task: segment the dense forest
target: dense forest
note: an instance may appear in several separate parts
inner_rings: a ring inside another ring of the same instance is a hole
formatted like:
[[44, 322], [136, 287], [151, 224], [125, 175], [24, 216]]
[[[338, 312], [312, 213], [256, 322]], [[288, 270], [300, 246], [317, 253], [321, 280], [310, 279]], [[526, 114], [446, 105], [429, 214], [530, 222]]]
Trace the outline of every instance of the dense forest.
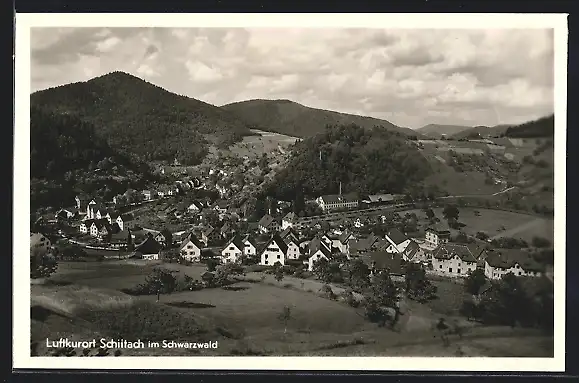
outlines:
[[198, 100], [174, 94], [134, 76], [121, 72], [114, 72], [88, 81], [65, 85], [37, 92], [31, 95], [31, 105], [57, 113], [75, 115], [95, 126], [97, 135], [106, 138], [111, 147], [124, 149], [140, 156], [146, 160], [178, 160], [184, 164], [195, 164], [201, 161], [206, 154], [208, 141], [223, 147], [239, 140], [244, 135], [249, 134], [249, 128], [234, 115], [226, 111]]
[[425, 157], [402, 135], [388, 131], [380, 127], [365, 129], [355, 125], [344, 125], [334, 126], [328, 125], [323, 133], [296, 143], [292, 156], [286, 168], [279, 172], [266, 190], [267, 193], [281, 199], [290, 200], [301, 194], [311, 197], [339, 192], [339, 184], [342, 183], [342, 192], [377, 193], [377, 192], [400, 193], [416, 186], [433, 171]]
[[505, 136], [512, 138], [524, 138], [547, 137], [554, 137], [554, 115], [550, 115], [539, 119], [508, 128], [505, 133]]
[[[129, 154], [111, 148], [104, 138], [99, 137], [91, 124], [73, 115], [54, 113], [31, 105], [30, 114], [30, 137], [31, 207], [68, 206], [72, 203], [75, 193], [82, 191], [92, 193], [100, 194], [109, 198], [125, 191], [128, 187], [146, 184], [147, 180], [151, 177], [149, 167]], [[107, 171], [101, 174], [101, 170]]]
[[376, 126], [381, 126], [388, 130], [409, 136], [425, 138], [422, 134], [408, 128], [399, 127], [387, 121], [374, 118], [336, 112], [308, 107], [289, 100], [262, 100], [258, 99], [234, 103], [222, 106], [223, 109], [233, 112], [255, 128], [301, 138], [310, 137], [323, 132], [326, 125], [346, 125], [353, 124], [370, 129]]

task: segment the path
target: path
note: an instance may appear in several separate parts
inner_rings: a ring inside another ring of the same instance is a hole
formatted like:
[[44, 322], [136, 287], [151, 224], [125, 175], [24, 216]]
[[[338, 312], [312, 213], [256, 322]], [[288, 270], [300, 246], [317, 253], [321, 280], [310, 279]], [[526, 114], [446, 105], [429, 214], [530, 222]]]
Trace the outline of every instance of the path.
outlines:
[[527, 222], [511, 229], [502, 232], [490, 237], [489, 239], [491, 240], [503, 237], [511, 237], [514, 235], [524, 231], [535, 226], [537, 226], [544, 223], [544, 220], [540, 218], [536, 218], [536, 219]]

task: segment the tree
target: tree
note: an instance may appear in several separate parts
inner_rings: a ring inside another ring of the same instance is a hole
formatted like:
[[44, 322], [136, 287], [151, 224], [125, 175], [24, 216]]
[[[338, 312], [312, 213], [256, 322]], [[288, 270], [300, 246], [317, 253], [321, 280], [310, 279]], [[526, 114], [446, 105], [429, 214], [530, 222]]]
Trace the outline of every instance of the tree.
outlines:
[[406, 284], [406, 293], [408, 297], [419, 302], [425, 302], [435, 297], [436, 295], [436, 286], [432, 285], [430, 281], [426, 277], [425, 270], [419, 264], [413, 263], [409, 263], [406, 268], [405, 280]]
[[481, 300], [481, 313], [483, 321], [488, 324], [505, 324], [513, 327], [518, 323], [528, 321], [530, 316], [530, 310], [532, 310], [532, 303], [526, 294], [520, 281], [514, 274], [508, 273], [501, 278], [498, 282], [493, 283], [493, 285]]
[[466, 292], [470, 294], [475, 296], [479, 295], [482, 287], [486, 284], [487, 280], [484, 273], [484, 270], [477, 268], [469, 274], [469, 276], [465, 279], [464, 286]]
[[442, 213], [446, 220], [453, 220], [455, 221], [458, 220], [459, 216], [459, 211], [456, 205], [446, 205]]
[[241, 265], [234, 263], [227, 263], [216, 268], [215, 278], [215, 282], [217, 286], [223, 286], [227, 285], [231, 283], [231, 277], [241, 275], [245, 272]]
[[344, 268], [345, 268], [346, 277], [349, 285], [354, 289], [359, 291], [364, 289], [369, 286], [370, 282], [369, 278], [370, 270], [366, 264], [360, 259], [353, 259], [345, 264]]
[[30, 257], [30, 279], [47, 278], [51, 275], [56, 272], [57, 268], [57, 262], [54, 256], [38, 247], [32, 247]]
[[284, 325], [284, 334], [288, 333], [287, 332], [287, 325], [289, 321], [291, 318], [291, 307], [286, 305], [285, 305], [282, 310], [278, 317], [278, 318]]
[[551, 243], [548, 239], [542, 237], [536, 236], [535, 235], [532, 239], [532, 242], [531, 242], [534, 247], [541, 248], [546, 248], [550, 247]]
[[281, 282], [283, 279], [284, 278], [283, 267], [280, 262], [276, 262], [274, 265], [273, 271], [274, 277], [277, 280], [275, 281]]
[[161, 233], [165, 239], [165, 247], [171, 247], [173, 242], [172, 234], [170, 230], [167, 228], [166, 228], [162, 230]]
[[219, 264], [219, 261], [216, 260], [212, 258], [208, 259], [207, 259], [206, 263], [207, 271], [210, 272], [214, 272]]
[[436, 215], [435, 214], [432, 208], [426, 208], [424, 211], [426, 215], [428, 220], [431, 221], [433, 220]]
[[330, 280], [331, 278], [330, 269], [328, 260], [325, 258], [321, 258], [313, 262], [312, 272], [314, 273], [319, 280], [326, 282]]
[[148, 286], [151, 292], [157, 293], [157, 301], [159, 301], [161, 293], [168, 294], [174, 291], [176, 286], [177, 282], [176, 278], [173, 272], [166, 269], [160, 268], [155, 268], [150, 275], [148, 275], [144, 286]]

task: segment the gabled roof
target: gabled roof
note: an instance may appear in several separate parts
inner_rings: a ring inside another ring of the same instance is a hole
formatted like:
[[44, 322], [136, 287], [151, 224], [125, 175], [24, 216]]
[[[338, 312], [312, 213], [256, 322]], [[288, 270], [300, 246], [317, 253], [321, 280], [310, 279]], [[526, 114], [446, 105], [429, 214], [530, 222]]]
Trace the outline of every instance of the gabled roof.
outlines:
[[284, 254], [287, 254], [287, 250], [288, 248], [286, 244], [277, 233], [273, 235], [269, 238], [269, 239], [261, 248], [260, 253], [263, 253], [267, 248], [270, 244], [275, 243], [280, 249]]
[[344, 244], [351, 238], [352, 234], [348, 231], [346, 229], [339, 237], [339, 239], [342, 244]]
[[394, 196], [391, 194], [377, 194], [375, 195], [369, 195], [368, 198], [372, 203], [379, 202], [389, 202], [394, 200]]
[[148, 254], [157, 253], [161, 250], [162, 246], [154, 239], [152, 235], [147, 235], [144, 241], [139, 244], [135, 247], [135, 251], [144, 254]]
[[389, 238], [397, 245], [398, 245], [409, 239], [409, 238], [397, 229], [393, 228], [388, 231], [387, 236]]
[[407, 247], [404, 249], [403, 253], [409, 260], [413, 259], [416, 254], [420, 251], [420, 247], [419, 246], [415, 241], [411, 240]]
[[86, 219], [88, 220], [84, 220], [81, 222], [81, 226], [83, 224], [88, 227], [92, 226], [92, 224], [96, 221], [93, 219]]
[[198, 209], [200, 210], [203, 209], [203, 205], [200, 201], [196, 200], [195, 200], [191, 202], [188, 207], [194, 206]]
[[268, 227], [274, 220], [274, 219], [271, 215], [267, 214], [261, 218], [259, 222], [259, 226]]
[[202, 234], [206, 236], [207, 236], [211, 235], [214, 231], [215, 229], [211, 226], [208, 227], [208, 228], [204, 230]]
[[378, 241], [378, 237], [374, 235], [371, 235], [365, 238], [361, 238], [356, 241], [354, 241], [349, 245], [352, 247], [360, 251], [366, 251], [371, 249], [374, 244]]
[[183, 249], [189, 242], [192, 242], [196, 247], [200, 249], [200, 250], [204, 248], [204, 245], [199, 240], [193, 233], [189, 233], [186, 238], [182, 241], [180, 247], [179, 246], [179, 251]]
[[431, 225], [426, 228], [426, 231], [432, 231], [438, 234], [439, 235], [448, 235], [450, 234], [450, 230], [448, 226], [439, 222]]
[[325, 195], [320, 197], [325, 204], [333, 204], [342, 203], [357, 202], [359, 201], [359, 197], [357, 193], [348, 193], [350, 194], [334, 195]]
[[233, 230], [230, 223], [228, 222], [227, 222], [221, 227], [220, 232], [223, 234], [228, 233], [232, 231], [234, 231]]
[[317, 251], [321, 251], [328, 260], [331, 256], [331, 252], [323, 242], [320, 238], [316, 237], [308, 244], [308, 258], [314, 255]]
[[370, 266], [374, 265], [375, 268], [379, 270], [387, 270], [390, 274], [400, 275], [404, 274], [405, 270], [405, 264], [401, 255], [397, 253], [392, 254], [384, 251], [379, 251], [377, 252], [373, 252], [362, 258], [365, 262], [369, 263]]
[[292, 223], [296, 221], [298, 217], [297, 216], [294, 212], [290, 212], [284, 216], [283, 219], [285, 221]]
[[257, 249], [257, 244], [252, 236], [248, 235], [246, 235], [243, 239], [244, 246], [247, 243], [251, 244], [253, 247]]
[[475, 245], [455, 244], [450, 243], [446, 243], [441, 245], [435, 249], [433, 254], [434, 258], [445, 260], [451, 259], [456, 254], [462, 261], [469, 262], [477, 262], [480, 255], [484, 250]]
[[236, 235], [227, 243], [223, 249], [227, 249], [231, 244], [235, 245], [238, 250], [242, 252], [243, 252], [244, 248], [244, 243], [243, 239], [239, 236]]
[[285, 241], [287, 237], [292, 237], [298, 242], [299, 236], [292, 227], [288, 227], [281, 232], [279, 234], [281, 238]]
[[110, 228], [110, 225], [107, 219], [106, 218], [103, 218], [95, 220], [94, 219], [93, 223], [99, 230], [105, 226], [109, 226]]
[[489, 251], [486, 260], [489, 265], [496, 268], [507, 269], [514, 267], [517, 263], [524, 271], [543, 271], [543, 266], [533, 259], [532, 255], [524, 251], [515, 249], [494, 249], [496, 250]]
[[134, 219], [133, 214], [129, 213], [125, 213], [127, 214], [121, 214], [120, 217], [123, 222], [128, 222], [133, 220]]

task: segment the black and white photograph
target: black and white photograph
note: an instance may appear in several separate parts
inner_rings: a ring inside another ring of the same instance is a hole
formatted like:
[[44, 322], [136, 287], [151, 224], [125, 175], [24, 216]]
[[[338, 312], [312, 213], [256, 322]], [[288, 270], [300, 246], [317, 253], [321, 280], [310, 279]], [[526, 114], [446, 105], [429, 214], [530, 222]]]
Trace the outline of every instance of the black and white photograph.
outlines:
[[[131, 368], [205, 368], [278, 369], [290, 367], [304, 369], [420, 369], [557, 371], [564, 369], [566, 84], [567, 28], [565, 15], [287, 15], [157, 15], [139, 16], [68, 15], [17, 15], [15, 146], [15, 237], [14, 263], [15, 339], [21, 352], [14, 359], [29, 367], [121, 368], [129, 356]], [[30, 263], [24, 262], [28, 227]]]

